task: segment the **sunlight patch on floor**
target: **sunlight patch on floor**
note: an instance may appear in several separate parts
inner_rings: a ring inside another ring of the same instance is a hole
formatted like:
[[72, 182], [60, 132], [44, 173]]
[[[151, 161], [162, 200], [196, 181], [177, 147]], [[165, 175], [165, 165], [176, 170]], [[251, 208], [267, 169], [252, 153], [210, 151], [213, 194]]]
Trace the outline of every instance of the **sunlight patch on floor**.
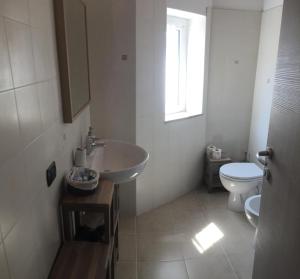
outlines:
[[213, 223], [211, 223], [207, 226], [201, 231], [195, 235], [192, 239], [192, 241], [197, 250], [202, 254], [210, 248], [216, 243], [224, 237], [224, 236], [223, 232]]

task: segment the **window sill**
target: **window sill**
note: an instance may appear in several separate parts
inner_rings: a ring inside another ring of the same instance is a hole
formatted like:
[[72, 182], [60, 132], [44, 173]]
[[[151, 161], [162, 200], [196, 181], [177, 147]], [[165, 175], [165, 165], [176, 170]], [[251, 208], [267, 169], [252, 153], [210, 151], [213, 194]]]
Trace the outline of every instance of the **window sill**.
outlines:
[[178, 120], [189, 119], [187, 118], [192, 118], [196, 117], [201, 116], [204, 114], [202, 113], [193, 113], [185, 112], [181, 112], [179, 113], [175, 113], [167, 115], [165, 115], [165, 122], [170, 122]]

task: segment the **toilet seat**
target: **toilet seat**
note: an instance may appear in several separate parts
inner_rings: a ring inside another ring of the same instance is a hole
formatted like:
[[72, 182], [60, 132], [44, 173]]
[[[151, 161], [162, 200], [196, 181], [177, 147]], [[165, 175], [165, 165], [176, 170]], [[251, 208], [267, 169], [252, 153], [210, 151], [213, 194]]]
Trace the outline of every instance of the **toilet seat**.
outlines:
[[220, 176], [222, 176], [230, 180], [237, 181], [244, 181], [244, 182], [248, 181], [259, 180], [263, 178], [263, 170], [259, 168], [256, 164], [252, 163], [232, 163], [224, 165], [220, 168]]
[[260, 181], [264, 178], [262, 177], [254, 178], [244, 179], [240, 179], [234, 178], [227, 176], [224, 175], [220, 173], [220, 177], [222, 177], [230, 181], [241, 182], [249, 182], [256, 181]]

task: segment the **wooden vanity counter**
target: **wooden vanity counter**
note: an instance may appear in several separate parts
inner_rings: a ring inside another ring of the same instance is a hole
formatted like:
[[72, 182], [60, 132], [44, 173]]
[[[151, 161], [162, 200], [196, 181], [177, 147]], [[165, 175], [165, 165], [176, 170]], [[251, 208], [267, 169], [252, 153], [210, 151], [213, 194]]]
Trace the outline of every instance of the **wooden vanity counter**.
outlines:
[[84, 196], [76, 195], [67, 192], [63, 194], [62, 200], [61, 202], [63, 207], [75, 207], [77, 208], [82, 206], [85, 207], [110, 207], [112, 203], [113, 199], [114, 190], [114, 186], [113, 182], [106, 180], [100, 180], [99, 185], [94, 194]]

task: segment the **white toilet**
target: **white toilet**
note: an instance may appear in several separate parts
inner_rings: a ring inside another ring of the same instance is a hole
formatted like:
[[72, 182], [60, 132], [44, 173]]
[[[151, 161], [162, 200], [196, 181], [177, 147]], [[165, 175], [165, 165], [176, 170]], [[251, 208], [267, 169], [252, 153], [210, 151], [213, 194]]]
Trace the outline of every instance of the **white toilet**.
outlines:
[[220, 168], [219, 174], [221, 181], [223, 185], [230, 193], [228, 204], [229, 209], [238, 212], [244, 212], [244, 208], [245, 200], [250, 196], [257, 194], [258, 185], [259, 186], [262, 184], [263, 178], [263, 170], [253, 163], [232, 163], [224, 165]]

